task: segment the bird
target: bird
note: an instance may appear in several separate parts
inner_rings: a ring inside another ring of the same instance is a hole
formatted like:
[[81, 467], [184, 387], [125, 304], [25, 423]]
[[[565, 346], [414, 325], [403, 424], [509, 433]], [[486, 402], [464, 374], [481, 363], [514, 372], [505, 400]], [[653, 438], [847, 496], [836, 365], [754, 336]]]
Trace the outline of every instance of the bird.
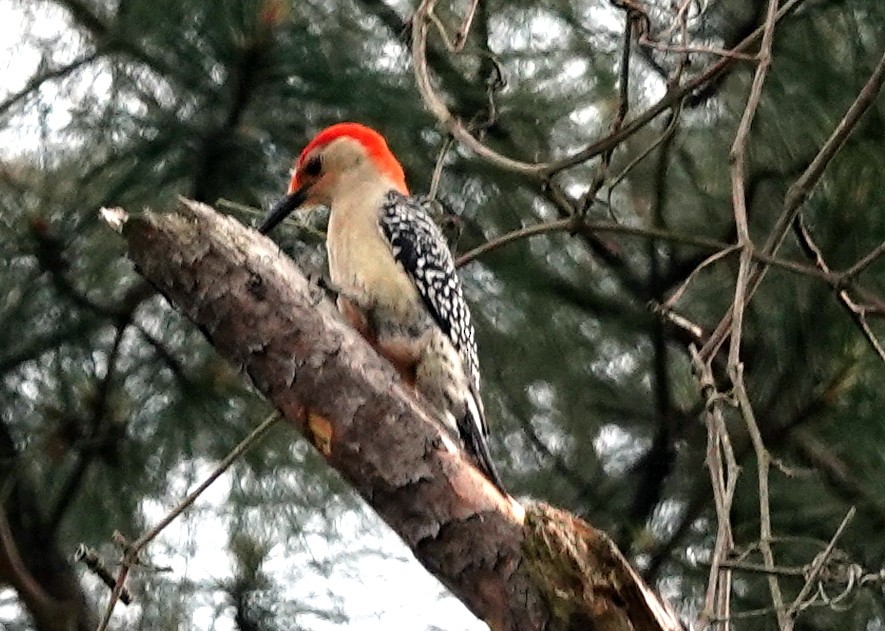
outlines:
[[471, 460], [503, 495], [508, 496], [489, 452], [489, 430], [480, 393], [481, 379], [473, 323], [451, 252], [445, 238], [418, 198], [409, 194], [403, 168], [380, 133], [360, 123], [341, 122], [321, 130], [304, 148], [296, 162], [287, 193], [270, 211], [258, 228], [265, 236], [297, 208], [327, 206], [330, 211], [326, 242], [331, 285], [338, 294], [337, 303], [340, 313], [399, 373], [430, 405], [436, 416], [457, 438]]

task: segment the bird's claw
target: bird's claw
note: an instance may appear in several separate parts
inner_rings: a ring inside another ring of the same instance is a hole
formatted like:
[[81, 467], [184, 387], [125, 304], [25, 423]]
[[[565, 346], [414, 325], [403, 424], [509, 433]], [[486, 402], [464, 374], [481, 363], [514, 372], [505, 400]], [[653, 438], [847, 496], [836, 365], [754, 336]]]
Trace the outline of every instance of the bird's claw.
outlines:
[[308, 274], [308, 289], [311, 301], [311, 306], [316, 307], [326, 296], [327, 291], [333, 291], [329, 283], [325, 277], [321, 274]]

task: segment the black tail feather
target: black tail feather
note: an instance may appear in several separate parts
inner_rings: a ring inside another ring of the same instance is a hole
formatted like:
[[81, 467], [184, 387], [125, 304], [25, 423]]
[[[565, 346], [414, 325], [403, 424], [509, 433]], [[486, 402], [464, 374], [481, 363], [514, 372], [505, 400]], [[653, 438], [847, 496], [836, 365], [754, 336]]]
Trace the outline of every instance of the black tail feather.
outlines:
[[470, 411], [458, 424], [458, 428], [462, 444], [476, 466], [503, 495], [509, 496], [491, 457], [485, 437], [477, 433], [475, 428], [479, 426], [471, 417]]

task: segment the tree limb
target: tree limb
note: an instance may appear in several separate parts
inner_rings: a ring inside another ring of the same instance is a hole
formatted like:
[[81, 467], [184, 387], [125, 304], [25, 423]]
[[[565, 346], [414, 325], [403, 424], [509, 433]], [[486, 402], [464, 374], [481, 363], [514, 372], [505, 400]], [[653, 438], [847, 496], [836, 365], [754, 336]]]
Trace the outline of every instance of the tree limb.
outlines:
[[605, 533], [562, 511], [540, 504], [523, 505], [499, 493], [463, 456], [441, 427], [423, 411], [417, 396], [353, 329], [344, 324], [330, 303], [312, 298], [309, 282], [270, 240], [201, 204], [182, 200], [182, 214], [126, 216], [121, 210], [102, 211], [107, 221], [122, 231], [136, 266], [173, 304], [202, 329], [219, 352], [250, 376], [253, 383], [402, 538], [419, 560], [494, 631], [587, 628], [608, 631], [675, 631], [682, 628], [675, 616], [639, 578]]

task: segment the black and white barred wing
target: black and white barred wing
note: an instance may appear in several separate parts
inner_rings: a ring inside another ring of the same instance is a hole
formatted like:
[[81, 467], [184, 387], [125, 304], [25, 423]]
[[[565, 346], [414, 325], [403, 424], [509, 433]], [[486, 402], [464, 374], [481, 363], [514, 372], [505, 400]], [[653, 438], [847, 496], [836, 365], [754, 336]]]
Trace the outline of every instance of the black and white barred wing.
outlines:
[[477, 352], [470, 312], [464, 299], [462, 286], [456, 271], [452, 255], [440, 230], [417, 200], [391, 190], [385, 199], [379, 221], [382, 232], [390, 244], [395, 259], [412, 279], [423, 301], [434, 320], [451, 341], [460, 355], [473, 386], [478, 393], [480, 384]]

